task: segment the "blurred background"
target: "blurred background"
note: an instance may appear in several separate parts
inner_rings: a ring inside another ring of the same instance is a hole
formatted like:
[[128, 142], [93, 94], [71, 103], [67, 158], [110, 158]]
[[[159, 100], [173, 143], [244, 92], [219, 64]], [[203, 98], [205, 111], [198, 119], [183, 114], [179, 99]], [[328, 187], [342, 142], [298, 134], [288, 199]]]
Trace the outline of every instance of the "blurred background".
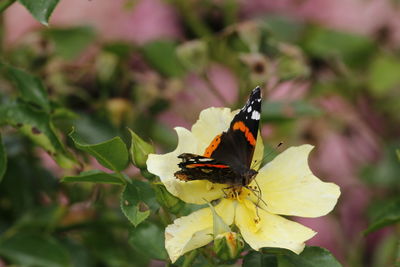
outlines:
[[[341, 187], [342, 194], [334, 211], [327, 216], [311, 219], [295, 218], [319, 233], [306, 244], [326, 247], [345, 266], [393, 266], [399, 251], [399, 226], [394, 224], [365, 235], [365, 230], [380, 218], [387, 207], [398, 212], [392, 223], [400, 219], [400, 161], [396, 150], [400, 147], [400, 3], [396, 0], [206, 0], [60, 0], [46, 27], [37, 22], [21, 4], [15, 2], [1, 14], [1, 61], [40, 77], [47, 91], [53, 108], [50, 117], [55, 131], [68, 151], [73, 151], [73, 145], [67, 137], [73, 126], [92, 144], [119, 135], [127, 140], [127, 126], [155, 145], [159, 154], [173, 150], [178, 141], [172, 127], [178, 126], [191, 127], [202, 109], [213, 106], [241, 107], [252, 89], [259, 84], [263, 89], [262, 135], [267, 151], [271, 151], [282, 141], [278, 152], [290, 146], [308, 143], [316, 146], [310, 160], [311, 168], [322, 180], [334, 182]], [[84, 167], [63, 168], [43, 149], [13, 127], [5, 126], [1, 128], [3, 143], [8, 156], [7, 170], [0, 184], [0, 231], [7, 242], [0, 247], [0, 267], [20, 263], [19, 258], [28, 259], [28, 266], [164, 266], [165, 252], [157, 237], [162, 238], [164, 226], [160, 224], [146, 224], [135, 230], [121, 213], [118, 196], [120, 188], [112, 185], [68, 184], [58, 183], [62, 176], [78, 173], [82, 169], [101, 168], [96, 161], [86, 156]], [[0, 76], [0, 103], [6, 103], [16, 98], [18, 92], [7, 75]], [[142, 178], [134, 166], [125, 171], [132, 177]], [[154, 246], [138, 241], [154, 237]]]

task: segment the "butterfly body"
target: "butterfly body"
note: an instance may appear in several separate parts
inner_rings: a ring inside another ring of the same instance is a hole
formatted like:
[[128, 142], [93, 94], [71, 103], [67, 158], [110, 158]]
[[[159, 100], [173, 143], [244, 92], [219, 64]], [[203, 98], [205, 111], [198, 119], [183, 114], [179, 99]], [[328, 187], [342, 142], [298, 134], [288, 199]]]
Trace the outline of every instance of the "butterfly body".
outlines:
[[233, 119], [228, 130], [217, 135], [206, 149], [203, 155], [184, 153], [177, 157], [183, 160], [178, 165], [180, 169], [174, 174], [177, 179], [185, 181], [202, 180], [207, 180], [213, 183], [225, 184], [236, 187], [246, 186], [253, 180], [257, 173], [257, 171], [251, 168], [251, 164], [256, 144], [261, 110], [261, 92], [258, 86], [252, 92], [246, 104]]

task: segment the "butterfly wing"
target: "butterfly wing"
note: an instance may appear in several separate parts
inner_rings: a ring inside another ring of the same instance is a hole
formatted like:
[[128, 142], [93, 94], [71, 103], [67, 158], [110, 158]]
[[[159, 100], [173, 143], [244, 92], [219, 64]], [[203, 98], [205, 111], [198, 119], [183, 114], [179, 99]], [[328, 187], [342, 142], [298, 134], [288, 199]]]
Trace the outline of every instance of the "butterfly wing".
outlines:
[[206, 180], [210, 181], [214, 183], [227, 183], [227, 181], [234, 180], [235, 174], [229, 166], [214, 159], [194, 154], [186, 153], [181, 154], [177, 157], [183, 159], [178, 165], [181, 169], [174, 174], [176, 178], [183, 181], [200, 180]]
[[246, 104], [233, 119], [227, 132], [224, 132], [214, 138], [214, 139], [204, 152], [204, 157], [212, 158], [219, 162], [223, 162], [235, 169], [242, 169], [243, 167], [250, 168], [251, 163], [255, 148], [259, 126], [259, 124], [261, 113], [261, 92], [260, 87], [256, 87], [252, 92]]

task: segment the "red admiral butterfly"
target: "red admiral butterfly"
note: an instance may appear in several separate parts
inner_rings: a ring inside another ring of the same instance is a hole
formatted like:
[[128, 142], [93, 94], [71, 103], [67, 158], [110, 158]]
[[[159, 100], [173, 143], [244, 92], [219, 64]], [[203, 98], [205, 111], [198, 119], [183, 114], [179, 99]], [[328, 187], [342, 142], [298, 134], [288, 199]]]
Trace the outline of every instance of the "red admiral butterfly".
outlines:
[[184, 181], [201, 180], [207, 180], [213, 183], [226, 184], [235, 187], [247, 186], [254, 178], [258, 172], [250, 167], [255, 149], [259, 125], [261, 110], [261, 92], [260, 87], [256, 87], [252, 92], [246, 104], [233, 119], [227, 132], [223, 132], [215, 137], [205, 151], [203, 156], [187, 153], [183, 153], [177, 157], [183, 159], [178, 165], [181, 169], [174, 174], [176, 178]]

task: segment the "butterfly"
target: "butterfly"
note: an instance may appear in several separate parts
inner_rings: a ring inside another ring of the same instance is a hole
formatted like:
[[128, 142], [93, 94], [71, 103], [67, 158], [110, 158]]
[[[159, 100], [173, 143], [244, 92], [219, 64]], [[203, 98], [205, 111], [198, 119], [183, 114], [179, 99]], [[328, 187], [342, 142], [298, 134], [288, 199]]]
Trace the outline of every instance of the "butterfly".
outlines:
[[261, 113], [261, 91], [260, 87], [256, 87], [251, 93], [247, 102], [231, 122], [228, 130], [221, 133], [216, 136], [205, 150], [204, 155], [199, 155], [188, 153], [184, 153], [177, 156], [182, 160], [178, 165], [180, 170], [174, 173], [176, 178], [183, 181], [207, 180], [213, 183], [226, 184], [233, 187], [246, 187], [254, 179], [258, 172], [250, 167], [255, 149]]

